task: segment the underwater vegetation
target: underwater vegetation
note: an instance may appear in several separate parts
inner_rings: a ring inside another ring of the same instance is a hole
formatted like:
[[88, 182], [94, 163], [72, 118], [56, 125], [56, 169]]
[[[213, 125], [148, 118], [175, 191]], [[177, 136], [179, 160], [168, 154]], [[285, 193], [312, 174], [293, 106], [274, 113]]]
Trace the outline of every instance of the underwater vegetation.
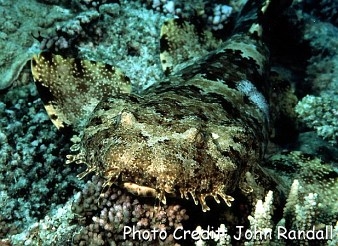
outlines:
[[[0, 245], [284, 245], [337, 245], [338, 237], [337, 64], [337, 37], [336, 6], [334, 1], [296, 1], [282, 0], [260, 1], [116, 1], [112, 0], [32, 1], [12, 3], [5, 0], [0, 3], [5, 25], [1, 31], [2, 59], [0, 66], [3, 76], [0, 85]], [[20, 31], [26, 34], [19, 38]]]

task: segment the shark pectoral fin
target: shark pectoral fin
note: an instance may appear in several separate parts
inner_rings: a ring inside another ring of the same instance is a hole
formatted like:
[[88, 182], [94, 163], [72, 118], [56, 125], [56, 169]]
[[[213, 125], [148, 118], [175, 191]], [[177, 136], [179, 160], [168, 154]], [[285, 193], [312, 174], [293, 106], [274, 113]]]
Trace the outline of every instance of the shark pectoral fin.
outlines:
[[42, 52], [31, 59], [31, 71], [38, 90], [47, 112], [55, 126], [63, 132], [67, 132], [67, 128], [77, 131], [82, 127], [88, 117], [102, 98], [113, 96], [120, 93], [131, 93], [131, 86], [129, 78], [124, 75], [120, 70], [108, 64], [94, 61], [72, 58], [68, 58], [48, 52]]
[[206, 29], [204, 25], [198, 25], [198, 23], [194, 23], [180, 19], [170, 19], [163, 24], [161, 29], [160, 46], [160, 58], [163, 70], [166, 75], [171, 74], [178, 70], [177, 65], [181, 64], [181, 68], [185, 62], [201, 57], [205, 55], [216, 48], [221, 44], [220, 40], [216, 39], [210, 31]]

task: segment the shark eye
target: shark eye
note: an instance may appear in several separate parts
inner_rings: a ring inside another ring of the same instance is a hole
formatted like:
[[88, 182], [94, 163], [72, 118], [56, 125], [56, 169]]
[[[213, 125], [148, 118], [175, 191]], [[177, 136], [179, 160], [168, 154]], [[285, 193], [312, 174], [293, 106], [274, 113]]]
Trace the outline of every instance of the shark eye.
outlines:
[[125, 127], [132, 126], [136, 120], [135, 116], [130, 112], [122, 112], [120, 115], [120, 119], [119, 123], [123, 126]]

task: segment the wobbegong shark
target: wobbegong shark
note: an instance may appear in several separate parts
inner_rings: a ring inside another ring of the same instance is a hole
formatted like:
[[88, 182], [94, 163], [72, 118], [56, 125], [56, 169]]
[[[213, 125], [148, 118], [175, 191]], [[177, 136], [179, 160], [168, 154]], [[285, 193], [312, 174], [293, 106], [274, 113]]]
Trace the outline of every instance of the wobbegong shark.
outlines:
[[84, 60], [66, 57], [46, 51], [34, 56], [31, 61], [31, 72], [48, 114], [56, 127], [66, 134], [76, 133], [67, 162], [85, 163], [88, 168], [78, 176], [82, 178], [92, 172], [104, 178], [105, 186], [118, 185], [139, 196], [152, 196], [165, 204], [167, 196], [175, 196], [193, 200], [196, 205], [200, 203], [203, 211], [210, 210], [206, 198], [210, 197], [219, 203], [223, 200], [229, 207], [236, 197], [232, 195], [235, 189], [240, 189], [244, 192], [251, 192], [252, 188], [247, 180], [249, 175], [253, 176], [264, 156], [269, 133], [269, 105], [270, 87], [268, 79], [269, 65], [269, 50], [263, 39], [266, 24], [280, 4], [285, 8], [291, 1], [247, 1], [238, 17], [232, 34], [214, 50], [199, 58], [175, 68], [173, 52], [175, 45], [175, 30], [183, 30], [193, 26], [189, 22], [176, 19], [166, 21], [162, 27], [160, 43], [162, 67], [166, 75], [162, 80], [139, 93], [132, 88], [130, 80], [116, 67], [96, 61]]

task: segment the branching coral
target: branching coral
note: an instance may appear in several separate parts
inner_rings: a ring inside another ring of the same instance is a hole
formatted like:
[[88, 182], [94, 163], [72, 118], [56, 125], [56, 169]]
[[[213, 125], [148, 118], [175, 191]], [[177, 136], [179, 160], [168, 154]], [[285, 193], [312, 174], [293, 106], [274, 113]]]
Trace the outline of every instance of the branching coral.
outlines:
[[337, 144], [338, 138], [338, 120], [337, 122], [338, 114], [338, 109], [333, 105], [338, 105], [338, 101], [336, 97], [331, 97], [325, 96], [319, 97], [307, 95], [297, 105], [295, 109], [298, 114], [300, 119], [309, 127], [314, 128], [319, 136], [333, 144]]
[[[86, 187], [80, 194], [73, 205], [73, 212], [79, 216], [79, 222], [83, 225], [83, 229], [74, 237], [74, 243], [81, 245], [103, 245], [107, 242], [119, 245], [136, 245], [135, 242], [139, 242], [140, 245], [153, 245], [157, 244], [166, 245], [173, 245], [175, 241], [172, 235], [174, 229], [182, 226], [182, 222], [186, 221], [189, 217], [186, 213], [185, 209], [178, 205], [167, 205], [159, 207], [155, 207], [155, 201], [151, 200], [150, 204], [140, 202], [139, 200], [119, 189], [111, 187], [106, 191], [102, 193], [102, 180], [95, 176], [88, 182]], [[149, 239], [145, 240], [149, 231], [158, 231], [151, 235]], [[162, 241], [160, 237], [159, 231], [163, 231], [166, 236]], [[140, 232], [138, 235], [130, 232], [131, 230]]]

